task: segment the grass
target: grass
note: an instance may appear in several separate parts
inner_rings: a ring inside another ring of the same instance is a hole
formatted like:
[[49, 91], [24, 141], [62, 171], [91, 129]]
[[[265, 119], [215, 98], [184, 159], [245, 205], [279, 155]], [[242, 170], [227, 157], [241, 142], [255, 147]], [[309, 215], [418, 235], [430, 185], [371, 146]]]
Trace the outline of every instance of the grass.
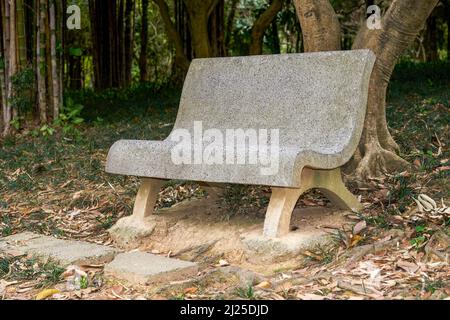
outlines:
[[251, 300], [255, 300], [256, 298], [254, 290], [252, 285], [247, 286], [249, 287], [243, 288], [241, 287], [236, 289], [236, 295], [241, 298], [244, 299]]

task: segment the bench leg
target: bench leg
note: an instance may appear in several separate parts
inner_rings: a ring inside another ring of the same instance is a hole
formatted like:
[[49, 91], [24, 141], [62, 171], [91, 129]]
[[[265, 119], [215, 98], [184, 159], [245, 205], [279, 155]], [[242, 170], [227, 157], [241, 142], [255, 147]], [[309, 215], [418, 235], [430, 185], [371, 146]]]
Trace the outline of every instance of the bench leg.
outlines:
[[144, 178], [141, 185], [136, 198], [133, 211], [133, 218], [137, 220], [142, 220], [147, 217], [153, 214], [154, 209], [158, 198], [158, 195], [165, 181], [157, 179], [149, 178]]
[[362, 207], [354, 195], [350, 193], [343, 183], [340, 169], [330, 170], [317, 170], [306, 168], [302, 171], [301, 183], [301, 187], [297, 189], [293, 188], [272, 188], [272, 196], [267, 210], [264, 228], [264, 235], [268, 237], [281, 237], [289, 233], [290, 229], [290, 224], [292, 213], [299, 198], [303, 193], [311, 189], [316, 188], [320, 190], [334, 205], [341, 209], [355, 211], [359, 211]]

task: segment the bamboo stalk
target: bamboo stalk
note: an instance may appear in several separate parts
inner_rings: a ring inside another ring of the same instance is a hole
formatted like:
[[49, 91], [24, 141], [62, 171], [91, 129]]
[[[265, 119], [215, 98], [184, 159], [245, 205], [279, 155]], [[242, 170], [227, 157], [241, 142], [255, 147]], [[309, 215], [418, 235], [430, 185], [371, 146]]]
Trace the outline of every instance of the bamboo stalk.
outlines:
[[37, 0], [37, 17], [36, 21], [37, 29], [37, 47], [36, 58], [37, 56], [36, 70], [38, 86], [38, 98], [39, 114], [41, 123], [46, 123], [47, 121], [46, 89], [45, 72], [45, 10], [46, 12], [45, 0]]
[[51, 1], [50, 6], [50, 19], [51, 41], [50, 45], [51, 49], [51, 66], [52, 88], [53, 117], [56, 119], [59, 117], [60, 103], [60, 96], [59, 98], [60, 91], [59, 84], [60, 86], [59, 76], [57, 68], [56, 40], [56, 28], [55, 9], [55, 5], [54, 0], [49, 0]]

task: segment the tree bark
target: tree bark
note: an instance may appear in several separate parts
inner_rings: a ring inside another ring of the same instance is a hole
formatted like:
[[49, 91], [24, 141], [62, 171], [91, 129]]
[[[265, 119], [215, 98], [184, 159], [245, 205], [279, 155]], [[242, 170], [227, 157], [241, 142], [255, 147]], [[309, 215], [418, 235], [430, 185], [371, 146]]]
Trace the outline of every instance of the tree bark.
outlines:
[[42, 124], [47, 122], [47, 109], [46, 96], [47, 92], [46, 85], [46, 63], [45, 58], [46, 54], [45, 37], [45, 32], [46, 6], [46, 0], [37, 0], [36, 20], [37, 30], [37, 34], [36, 41], [37, 39], [36, 49], [37, 47], [36, 62], [37, 85], [38, 91], [38, 101], [39, 117]]
[[148, 60], [147, 56], [148, 42], [148, 16], [149, 0], [142, 0], [142, 12], [141, 35], [140, 33], [141, 39], [141, 49], [139, 62], [140, 70], [140, 82], [144, 82], [148, 81]]
[[158, 7], [166, 30], [167, 35], [175, 49], [175, 55], [176, 65], [182, 70], [186, 73], [188, 69], [190, 64], [189, 60], [184, 53], [184, 49], [181, 37], [177, 31], [175, 26], [170, 17], [169, 9], [167, 3], [163, 0], [153, 0]]
[[228, 55], [231, 42], [231, 39], [233, 28], [235, 17], [237, 6], [239, 2], [239, 0], [232, 0], [229, 10], [227, 18], [225, 34], [225, 49], [227, 53]]
[[210, 57], [224, 57], [226, 52], [225, 47], [224, 24], [224, 0], [219, 0], [209, 17], [208, 25], [210, 46]]
[[437, 20], [435, 15], [431, 15], [428, 20], [426, 25], [426, 29], [424, 41], [425, 50], [426, 54], [425, 61], [431, 62], [439, 60], [438, 43], [438, 39]]
[[16, 0], [16, 27], [17, 33], [18, 65], [18, 69], [21, 70], [26, 67], [27, 63], [27, 49], [26, 44], [25, 23], [24, 0]]
[[258, 55], [262, 54], [263, 48], [263, 41], [264, 35], [267, 29], [270, 25], [278, 13], [282, 8], [283, 4], [283, 0], [273, 0], [271, 4], [265, 12], [258, 17], [254, 24], [252, 28], [251, 37], [251, 42], [249, 52], [250, 55]]
[[56, 17], [55, 4], [54, 0], [51, 0], [49, 13], [50, 15], [50, 21], [51, 39], [50, 44], [51, 50], [51, 65], [52, 87], [52, 93], [53, 115], [54, 120], [59, 118], [60, 103], [61, 105], [60, 90], [59, 85], [60, 85], [58, 69], [57, 68], [57, 63], [56, 40]]
[[125, 85], [128, 86], [131, 84], [132, 79], [132, 63], [133, 59], [134, 37], [134, 14], [135, 0], [127, 0], [125, 8], [125, 34], [124, 38], [125, 48], [124, 52], [125, 56], [125, 69], [124, 67], [125, 73]]
[[298, 16], [300, 20], [304, 41], [304, 47], [306, 52], [328, 51], [340, 50], [341, 46], [341, 27], [336, 14], [329, 0], [294, 0], [294, 2]]
[[9, 21], [10, 23], [10, 30], [9, 28], [10, 35], [9, 52], [8, 50], [9, 62], [8, 78], [7, 91], [7, 97], [9, 108], [9, 113], [7, 117], [9, 121], [14, 120], [14, 114], [17, 113], [13, 110], [16, 108], [12, 105], [10, 103], [14, 95], [14, 88], [12, 84], [12, 77], [17, 74], [18, 68], [17, 41], [16, 17], [16, 3], [12, 0], [9, 7], [10, 11]]
[[353, 49], [369, 48], [376, 54], [377, 58], [370, 82], [368, 108], [363, 135], [359, 148], [349, 168], [356, 168], [355, 175], [359, 180], [364, 180], [384, 174], [386, 170], [393, 171], [408, 167], [408, 163], [397, 155], [399, 147], [390, 134], [387, 123], [386, 114], [386, 98], [387, 88], [393, 71], [398, 60], [405, 51], [413, 42], [418, 33], [422, 30], [427, 19], [439, 0], [394, 0], [382, 20], [382, 30], [369, 30], [365, 23], [362, 27], [355, 40]]
[[2, 48], [3, 48], [2, 53], [3, 61], [2, 66], [0, 72], [0, 80], [2, 95], [2, 118], [3, 126], [2, 135], [6, 136], [10, 134], [11, 108], [8, 100], [9, 94], [9, 82], [8, 78], [9, 66], [9, 60], [10, 34], [10, 8], [9, 1], [3, 0], [1, 3], [2, 17], [2, 41], [3, 39]]
[[215, 7], [219, 2], [219, 0], [184, 0], [187, 10], [189, 14], [190, 22], [190, 27], [192, 38], [192, 44], [196, 58], [206, 58], [211, 56], [212, 54], [211, 46], [209, 38], [208, 22], [210, 14], [211, 14]]
[[[363, 134], [359, 147], [352, 160], [347, 167], [347, 172], [352, 173], [357, 181], [366, 181], [372, 177], [380, 176], [386, 171], [395, 171], [408, 165], [406, 161], [399, 157], [396, 153], [399, 149], [389, 132], [386, 117], [386, 92], [393, 71], [398, 59], [412, 42], [418, 33], [422, 29], [427, 18], [439, 0], [394, 0], [382, 20], [382, 30], [369, 30], [365, 21], [354, 42], [353, 49], [369, 48], [378, 56], [370, 81], [367, 112]], [[304, 37], [306, 51], [321, 51], [336, 50], [340, 48], [340, 31], [339, 23], [332, 7], [328, 0], [295, 0], [296, 9], [299, 16]]]

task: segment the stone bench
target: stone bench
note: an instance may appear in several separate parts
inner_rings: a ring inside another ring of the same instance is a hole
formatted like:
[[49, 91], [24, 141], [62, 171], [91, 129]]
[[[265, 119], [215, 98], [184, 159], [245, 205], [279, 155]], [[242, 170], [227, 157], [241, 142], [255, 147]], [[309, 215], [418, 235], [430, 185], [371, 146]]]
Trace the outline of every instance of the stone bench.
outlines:
[[[106, 169], [108, 173], [143, 177], [142, 185], [137, 196], [132, 218], [136, 226], [144, 222], [146, 217], [152, 213], [161, 187], [165, 180], [177, 179], [209, 183], [227, 183], [272, 186], [272, 195], [266, 216], [264, 235], [270, 237], [281, 237], [289, 232], [292, 212], [300, 196], [309, 189], [317, 188], [339, 208], [356, 211], [360, 209], [360, 203], [346, 188], [342, 181], [340, 168], [350, 160], [358, 145], [362, 133], [368, 97], [368, 85], [376, 57], [370, 50], [355, 50], [335, 52], [203, 59], [194, 60], [186, 77], [177, 119], [171, 135], [165, 141], [118, 141], [109, 152]], [[214, 144], [218, 149], [211, 153], [212, 161], [205, 158], [203, 149], [193, 151], [192, 163], [174, 161], [174, 150], [180, 147], [182, 135], [192, 138], [194, 149], [207, 142], [198, 139], [199, 129], [215, 133], [209, 142], [214, 142], [221, 133], [226, 140], [227, 130], [242, 129], [247, 138], [223, 146], [223, 159], [230, 151], [230, 158], [235, 160], [244, 147], [248, 150], [248, 161], [218, 161], [220, 153], [220, 144]], [[278, 142], [276, 171], [263, 174], [269, 163], [250, 163], [250, 155], [261, 155], [261, 143], [256, 146], [251, 132], [270, 132], [270, 141]]]

